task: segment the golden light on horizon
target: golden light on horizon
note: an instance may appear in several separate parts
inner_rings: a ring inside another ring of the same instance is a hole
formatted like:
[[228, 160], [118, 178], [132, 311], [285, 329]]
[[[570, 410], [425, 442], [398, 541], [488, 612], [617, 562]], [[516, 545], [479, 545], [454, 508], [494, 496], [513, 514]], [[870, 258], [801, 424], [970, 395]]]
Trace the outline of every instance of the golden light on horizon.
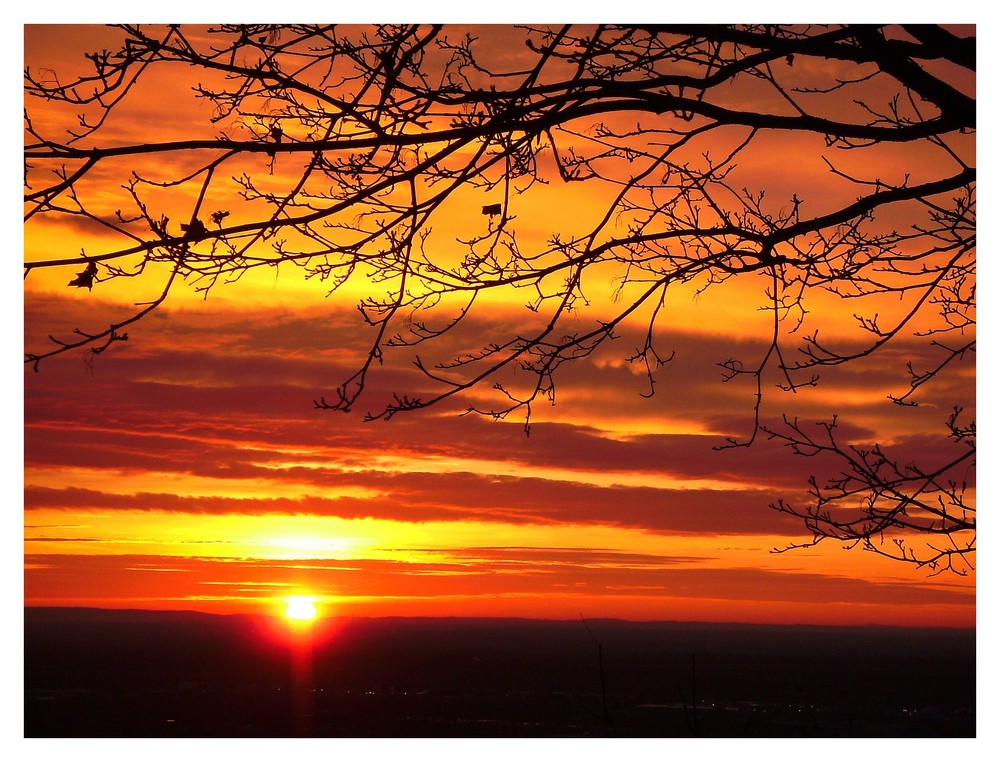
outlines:
[[287, 605], [285, 611], [285, 615], [288, 619], [302, 622], [314, 620], [318, 612], [313, 598], [309, 596], [292, 596], [287, 599]]

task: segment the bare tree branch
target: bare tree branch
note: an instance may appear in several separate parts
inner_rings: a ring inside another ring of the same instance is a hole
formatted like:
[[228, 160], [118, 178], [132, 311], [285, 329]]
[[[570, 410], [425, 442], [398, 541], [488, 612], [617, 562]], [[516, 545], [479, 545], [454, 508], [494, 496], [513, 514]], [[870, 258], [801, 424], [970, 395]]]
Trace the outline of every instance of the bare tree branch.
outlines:
[[[349, 411], [360, 403], [373, 373], [390, 357], [409, 358], [427, 386], [419, 392], [403, 390], [366, 417], [384, 420], [487, 389], [466, 411], [498, 418], [521, 414], [527, 431], [537, 402], [553, 403], [564, 363], [590, 357], [627, 331], [641, 331], [625, 359], [637, 365], [651, 395], [676, 354], [659, 346], [669, 297], [682, 288], [702, 295], [734, 280], [762, 283], [760, 306], [771, 318], [757, 355], [720, 359], [725, 381], [748, 384], [748, 431], [721, 446], [749, 446], [763, 435], [798, 454], [842, 460], [844, 472], [811, 484], [809, 505], [780, 501], [774, 506], [803, 520], [815, 543], [830, 539], [938, 570], [963, 571], [975, 556], [975, 506], [968, 479], [975, 457], [974, 423], [946, 422], [945, 437], [962, 453], [940, 465], [908, 463], [877, 443], [842, 441], [835, 423], [814, 429], [771, 413], [771, 399], [805, 392], [833, 369], [924, 340], [932, 356], [901, 362], [901, 385], [886, 404], [910, 409], [975, 355], [975, 39], [933, 25], [637, 25], [532, 26], [461, 30], [439, 25], [247, 25], [190, 30], [185, 27], [119, 25], [120, 47], [89, 54], [87, 73], [66, 79], [49, 70], [25, 70], [24, 218], [26, 233], [57, 220], [85, 221], [113, 237], [25, 260], [25, 277], [60, 267], [77, 276], [69, 285], [111, 294], [119, 278], [163, 279], [154, 299], [25, 354], [36, 370], [54, 356], [78, 349], [99, 354], [184, 284], [205, 295], [260, 268], [296, 268], [335, 294], [351, 281], [367, 289], [357, 308], [371, 343], [358, 369], [315, 400], [317, 409]], [[141, 91], [153, 70], [189, 73], [191, 102], [210, 109], [183, 134], [152, 131], [135, 139], [108, 127]], [[536, 212], [538, 193], [552, 183], [587, 188], [605, 205], [590, 219], [553, 220], [548, 239], [527, 233], [519, 220]], [[471, 347], [461, 332], [493, 293], [525, 303], [529, 321]], [[833, 295], [864, 337], [861, 343], [832, 336], [809, 314], [818, 296]], [[810, 167], [776, 166], [775, 137], [812, 146], [797, 159]], [[802, 185], [777, 198], [767, 168]], [[170, 219], [163, 192], [183, 201], [183, 223]], [[477, 36], [504, 35], [503, 56]], [[972, 411], [972, 390], [953, 407]]]

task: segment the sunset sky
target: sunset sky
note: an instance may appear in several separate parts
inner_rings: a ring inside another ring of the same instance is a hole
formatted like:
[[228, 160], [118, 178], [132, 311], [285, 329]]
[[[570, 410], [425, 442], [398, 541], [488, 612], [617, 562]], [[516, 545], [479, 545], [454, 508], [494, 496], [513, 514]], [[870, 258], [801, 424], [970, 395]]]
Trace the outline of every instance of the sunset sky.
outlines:
[[[803, 623], [974, 626], [976, 619], [976, 576], [937, 575], [832, 543], [776, 555], [772, 549], [809, 539], [801, 523], [768, 507], [780, 498], [801, 503], [817, 464], [763, 440], [750, 449], [715, 450], [728, 436], [745, 437], [753, 425], [753, 389], [723, 382], [718, 362], [759, 351], [768, 318], [758, 310], [767, 279], [742, 281], [705, 294], [677, 291], [659, 340], [677, 359], [657, 376], [656, 395], [645, 398], [645, 379], [623, 361], [640, 339], [641, 326], [629, 327], [601, 353], [564, 369], [555, 406], [536, 408], [527, 437], [521, 420], [462, 416], [471, 398], [369, 424], [362, 415], [395, 390], [422, 388], [423, 381], [405, 356], [389, 362], [370, 380], [369, 396], [350, 414], [315, 409], [312, 402], [346, 379], [363, 359], [366, 340], [350, 290], [326, 298], [324, 284], [305, 282], [294, 268], [215, 288], [207, 299], [185, 287], [97, 359], [70, 353], [24, 369], [24, 605], [278, 613], [289, 595], [313, 595], [323, 615], [498, 616]], [[845, 435], [929, 456], [949, 444], [940, 433], [955, 395], [972, 398], [976, 367], [970, 362], [917, 408], [899, 408], [885, 397], [906, 387], [905, 361], [926, 356], [925, 342], [905, 339], [892, 352], [837, 369], [791, 403], [778, 392], [765, 400], [765, 414], [789, 410], [809, 421], [841, 416]], [[156, 293], [157, 279], [91, 290], [66, 288], [68, 269], [30, 275], [24, 282], [25, 349], [44, 346], [48, 334], [95, 326]], [[25, 64], [73, 70], [85, 51], [111, 45], [100, 27], [25, 28]], [[129, 118], [108, 127], [117, 140], [176, 137], [190, 115], [163, 93], [178, 77], [142, 92]], [[553, 227], [570, 227], [601, 199], [553, 181], [521, 215], [525, 240], [541, 240]], [[25, 228], [25, 259], [101, 249], [105, 239], [90, 227], [42, 222]], [[817, 153], [813, 143], [782, 144], [768, 186], [832, 205], [847, 190], [804, 186], [792, 168]], [[471, 317], [462, 336], [483, 336], [524, 319], [522, 296]], [[830, 300], [813, 302], [811, 320], [845, 342], [854, 341], [852, 308]], [[880, 156], [889, 172], [898, 158], [887, 148]], [[916, 180], [926, 166], [908, 164]]]

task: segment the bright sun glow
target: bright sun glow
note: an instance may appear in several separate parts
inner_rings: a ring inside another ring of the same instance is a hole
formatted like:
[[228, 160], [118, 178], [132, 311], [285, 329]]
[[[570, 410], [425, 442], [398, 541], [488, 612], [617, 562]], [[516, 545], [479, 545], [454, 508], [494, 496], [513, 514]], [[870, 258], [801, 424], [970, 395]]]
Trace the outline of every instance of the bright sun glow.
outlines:
[[293, 620], [311, 620], [315, 618], [317, 614], [317, 610], [312, 597], [296, 596], [288, 599], [287, 606], [285, 610], [286, 617]]

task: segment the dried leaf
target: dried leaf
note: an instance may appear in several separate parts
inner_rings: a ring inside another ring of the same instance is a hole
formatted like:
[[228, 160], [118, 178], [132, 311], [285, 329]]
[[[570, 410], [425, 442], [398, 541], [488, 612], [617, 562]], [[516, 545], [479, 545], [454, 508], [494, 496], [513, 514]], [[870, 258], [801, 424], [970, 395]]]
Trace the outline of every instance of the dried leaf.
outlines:
[[80, 288], [85, 287], [91, 290], [93, 286], [94, 279], [97, 273], [97, 264], [91, 261], [84, 270], [78, 273], [76, 277], [69, 282], [67, 286], [74, 286]]
[[197, 239], [203, 237], [207, 231], [204, 224], [199, 219], [193, 219], [190, 224], [181, 224], [181, 229], [184, 233], [185, 239]]

